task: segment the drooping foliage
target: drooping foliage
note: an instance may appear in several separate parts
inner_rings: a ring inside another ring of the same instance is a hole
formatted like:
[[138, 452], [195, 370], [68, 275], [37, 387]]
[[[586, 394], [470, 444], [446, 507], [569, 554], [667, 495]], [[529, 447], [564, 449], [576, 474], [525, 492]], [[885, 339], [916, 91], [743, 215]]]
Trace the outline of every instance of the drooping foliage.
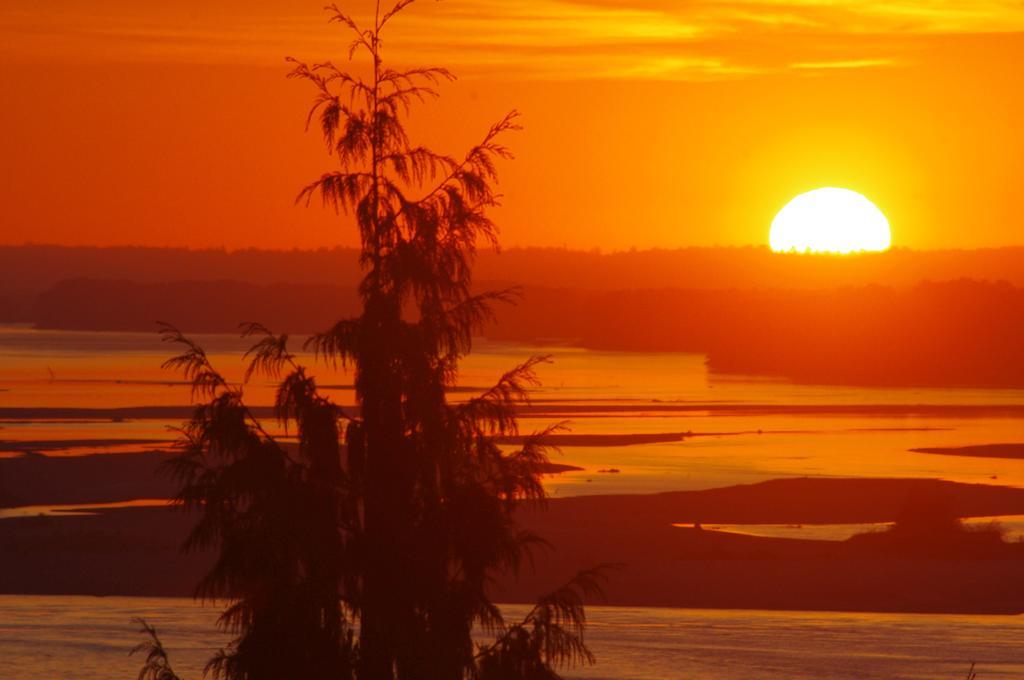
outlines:
[[[352, 35], [349, 56], [366, 55], [371, 75], [364, 79], [330, 63], [294, 63], [290, 76], [313, 84], [316, 94], [307, 123], [316, 124], [338, 166], [301, 190], [299, 202], [314, 200], [355, 217], [361, 243], [362, 313], [310, 338], [306, 345], [318, 361], [352, 370], [357, 407], [346, 412], [319, 393], [313, 375], [288, 348], [288, 340], [255, 323], [245, 326], [244, 335], [255, 338], [242, 384], [229, 384], [198, 345], [168, 325], [163, 337], [184, 349], [165, 366], [181, 371], [194, 387], [195, 413], [181, 431], [181, 451], [170, 466], [181, 486], [178, 500], [200, 516], [185, 548], [213, 550], [217, 561], [197, 590], [200, 597], [229, 601], [220, 623], [236, 637], [207, 667], [217, 678], [253, 680], [288, 678], [430, 679], [491, 678], [554, 678], [557, 665], [592, 660], [583, 643], [582, 597], [595, 590], [594, 574], [587, 573], [539, 603], [524, 622], [508, 627], [486, 591], [492, 577], [517, 568], [539, 539], [516, 526], [515, 511], [520, 504], [544, 499], [540, 475], [547, 461], [546, 430], [527, 436], [519, 450], [503, 450], [496, 442], [519, 436], [515, 410], [537, 383], [536, 368], [548, 358], [534, 357], [500, 377], [494, 387], [467, 401], [448, 403], [460, 359], [470, 350], [472, 338], [492, 316], [492, 304], [514, 300], [516, 290], [474, 293], [471, 275], [477, 247], [497, 244], [497, 231], [486, 211], [496, 205], [496, 161], [511, 156], [501, 136], [519, 127], [515, 111], [495, 123], [465, 155], [455, 158], [411, 143], [403, 123], [413, 104], [438, 96], [436, 86], [454, 77], [441, 68], [392, 69], [384, 65], [381, 37], [387, 24], [413, 0], [402, 0], [385, 12], [378, 3], [369, 29], [333, 5], [329, 17]], [[245, 405], [244, 385], [254, 377], [278, 381], [274, 410], [278, 426], [295, 435], [297, 443], [285, 443]], [[498, 635], [491, 646], [473, 642], [474, 627]]]
[[261, 334], [263, 338], [254, 346], [247, 377], [261, 371], [278, 376], [285, 365], [293, 369], [278, 386], [275, 412], [279, 420], [296, 425], [299, 446], [287, 446], [270, 434], [244, 403], [242, 386], [232, 385], [213, 367], [203, 349], [168, 326], [163, 329], [164, 339], [184, 345], [185, 351], [164, 364], [180, 370], [192, 382], [194, 395], [199, 402], [190, 421], [181, 430], [180, 451], [168, 466], [181, 485], [177, 500], [201, 516], [184, 545], [185, 550], [215, 549], [216, 563], [197, 588], [199, 597], [230, 601], [220, 620], [225, 629], [243, 633], [207, 666], [219, 678], [342, 677], [352, 674], [352, 635], [341, 587], [353, 517], [344, 503], [346, 478], [342, 470], [338, 429], [342, 411], [317, 394], [315, 383], [287, 352], [284, 338], [275, 338], [259, 325], [249, 325], [245, 335]]
[[577, 664], [593, 663], [594, 657], [583, 642], [583, 634], [586, 623], [584, 604], [585, 600], [601, 593], [600, 581], [603, 577], [602, 568], [581, 572], [567, 584], [540, 599], [522, 621], [504, 629], [492, 645], [482, 646], [478, 654], [474, 680], [516, 680], [526, 678], [533, 680], [556, 680], [560, 677], [552, 668], [562, 663]]
[[142, 619], [137, 618], [132, 621], [140, 626], [140, 631], [146, 638], [131, 650], [129, 654], [145, 653], [145, 660], [136, 680], [181, 680], [172, 668], [166, 651], [159, 637], [155, 628]]

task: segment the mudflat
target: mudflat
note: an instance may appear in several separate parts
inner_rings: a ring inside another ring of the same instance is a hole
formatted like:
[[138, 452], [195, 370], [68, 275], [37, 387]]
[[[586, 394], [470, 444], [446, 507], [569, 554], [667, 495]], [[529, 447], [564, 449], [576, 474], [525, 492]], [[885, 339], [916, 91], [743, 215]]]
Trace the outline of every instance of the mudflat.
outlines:
[[[519, 511], [520, 522], [556, 547], [537, 550], [519, 574], [506, 574], [492, 586], [498, 602], [530, 602], [581, 569], [607, 564], [606, 602], [627, 606], [990, 613], [1024, 612], [1024, 586], [1017, 577], [1024, 565], [1024, 546], [998, 539], [962, 541], [931, 536], [927, 549], [917, 550], [913, 541], [883, 533], [841, 541], [766, 538], [672, 525], [676, 523], [879, 522], [899, 520], [922, 499], [925, 504], [940, 500], [944, 511], [960, 516], [1024, 514], [1024, 489], [927, 480], [785, 479], [717, 489], [644, 495], [609, 495], [558, 499]], [[211, 554], [181, 554], [178, 549], [196, 518], [174, 507], [100, 509], [91, 515], [22, 517], [0, 520], [0, 552], [17, 558], [0, 561], [0, 592], [22, 594], [189, 595], [210, 563]]]

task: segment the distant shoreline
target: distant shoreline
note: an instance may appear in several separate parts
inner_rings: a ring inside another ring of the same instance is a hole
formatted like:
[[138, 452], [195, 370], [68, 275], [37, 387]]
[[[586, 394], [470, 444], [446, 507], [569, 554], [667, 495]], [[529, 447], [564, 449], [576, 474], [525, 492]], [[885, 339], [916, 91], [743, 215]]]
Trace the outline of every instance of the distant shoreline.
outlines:
[[1004, 444], [991, 444], [954, 447], [924, 447], [908, 449], [910, 451], [916, 453], [985, 458], [1018, 459], [1024, 459], [1024, 443], [1006, 443]]
[[[576, 346], [599, 350], [704, 354], [710, 372], [715, 375], [768, 377], [795, 383], [887, 387], [937, 387], [1024, 388], [1024, 363], [1016, 359], [1024, 342], [1024, 325], [1012, 321], [1024, 317], [1024, 247], [967, 251], [893, 251], [840, 258], [772, 253], [761, 246], [602, 253], [539, 248], [480, 253], [476, 279], [479, 291], [518, 287], [523, 295], [516, 305], [499, 305], [494, 322], [481, 333], [494, 340], [532, 343], [541, 338], [567, 338]], [[239, 322], [257, 320], [277, 331], [300, 335], [330, 327], [337, 318], [359, 314], [358, 280], [361, 274], [354, 251], [347, 249], [284, 252], [247, 250], [234, 252], [151, 248], [67, 248], [52, 246], [0, 247], [0, 321], [27, 322], [44, 329], [153, 332], [157, 320], [169, 321], [188, 333], [235, 332]]]
[[[539, 402], [521, 406], [516, 411], [521, 416], [552, 416], [563, 415], [579, 418], [592, 414], [603, 417], [619, 414], [634, 416], [650, 413], [667, 414], [708, 413], [726, 415], [787, 415], [915, 417], [976, 418], [993, 417], [1024, 418], [1024, 403], [1018, 404], [765, 404], [761, 403], [679, 402], [637, 400], [629, 403], [613, 404]], [[100, 408], [78, 407], [0, 407], [0, 420], [79, 419], [83, 420], [112, 421], [137, 419], [182, 421], [190, 417], [195, 409], [186, 405], [172, 406], [141, 406]], [[252, 411], [258, 417], [274, 417], [271, 406], [253, 406]], [[653, 436], [675, 438], [677, 433], [667, 433]], [[703, 435], [734, 434], [729, 432], [714, 432]], [[703, 433], [678, 433], [687, 436]]]

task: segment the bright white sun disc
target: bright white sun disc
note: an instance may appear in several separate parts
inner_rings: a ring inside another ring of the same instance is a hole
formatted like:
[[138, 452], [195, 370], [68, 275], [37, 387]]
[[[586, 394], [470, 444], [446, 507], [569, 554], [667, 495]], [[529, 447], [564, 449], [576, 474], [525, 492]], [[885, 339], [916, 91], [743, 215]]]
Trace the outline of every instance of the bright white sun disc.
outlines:
[[847, 189], [827, 187], [813, 190], [799, 195], [793, 199], [777, 214], [772, 223], [769, 238], [771, 249], [777, 252], [849, 253], [863, 251], [883, 251], [891, 246], [890, 224], [884, 214], [869, 200], [861, 194]]

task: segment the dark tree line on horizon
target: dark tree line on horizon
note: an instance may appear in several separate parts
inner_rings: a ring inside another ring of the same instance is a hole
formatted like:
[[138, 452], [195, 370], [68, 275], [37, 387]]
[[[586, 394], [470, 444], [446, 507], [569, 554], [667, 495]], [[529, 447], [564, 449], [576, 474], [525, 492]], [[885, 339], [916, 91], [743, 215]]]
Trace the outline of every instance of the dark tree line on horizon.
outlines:
[[[192, 386], [196, 412], [181, 430], [181, 449], [168, 468], [181, 485], [177, 500], [199, 516], [184, 549], [213, 551], [216, 563], [197, 588], [199, 598], [228, 602], [219, 623], [234, 639], [206, 665], [215, 679], [354, 678], [361, 680], [558, 678], [557, 667], [593, 661], [584, 641], [584, 599], [599, 592], [600, 570], [586, 571], [538, 602], [521, 622], [507, 622], [486, 591], [496, 573], [517, 569], [542, 539], [520, 529], [513, 516], [520, 504], [544, 501], [540, 474], [548, 460], [544, 437], [559, 425], [527, 437], [519, 450], [502, 451], [496, 440], [519, 435], [514, 408], [537, 382], [535, 370], [547, 357], [533, 357], [504, 374], [492, 389], [464, 402], [449, 404], [445, 393], [455, 384], [458, 361], [471, 349], [471, 337], [492, 315], [491, 305], [515, 299], [514, 289], [478, 294], [470, 289], [477, 244], [497, 244], [497, 230], [486, 211], [497, 204], [495, 161], [511, 156], [500, 138], [519, 127], [515, 111], [502, 118], [460, 159], [437, 153], [409, 141], [402, 122], [412, 104], [437, 96], [436, 85], [453, 77], [440, 68], [390, 69], [382, 59], [382, 33], [389, 22], [413, 0], [401, 0], [387, 12], [377, 5], [371, 29], [364, 29], [334, 5], [329, 17], [352, 34], [349, 53], [369, 56], [373, 75], [366, 81], [328, 62], [310, 65], [296, 61], [290, 76], [311, 83], [317, 94], [307, 122], [318, 126], [338, 166], [301, 190], [300, 202], [319, 198], [326, 206], [355, 215], [361, 242], [360, 314], [313, 336], [307, 344], [320, 361], [353, 370], [358, 410], [343, 409], [319, 393], [314, 376], [292, 354], [287, 338], [253, 322], [243, 332], [254, 339], [243, 384], [231, 384], [210, 362], [203, 348], [171, 326], [163, 326], [164, 339], [183, 347], [165, 366], [181, 371]], [[253, 378], [278, 380], [274, 409], [279, 424], [298, 439], [286, 444], [249, 410], [242, 391]], [[176, 677], [154, 629], [143, 622], [145, 662], [139, 680], [172, 680]], [[493, 635], [491, 642], [474, 641], [474, 630]]]

